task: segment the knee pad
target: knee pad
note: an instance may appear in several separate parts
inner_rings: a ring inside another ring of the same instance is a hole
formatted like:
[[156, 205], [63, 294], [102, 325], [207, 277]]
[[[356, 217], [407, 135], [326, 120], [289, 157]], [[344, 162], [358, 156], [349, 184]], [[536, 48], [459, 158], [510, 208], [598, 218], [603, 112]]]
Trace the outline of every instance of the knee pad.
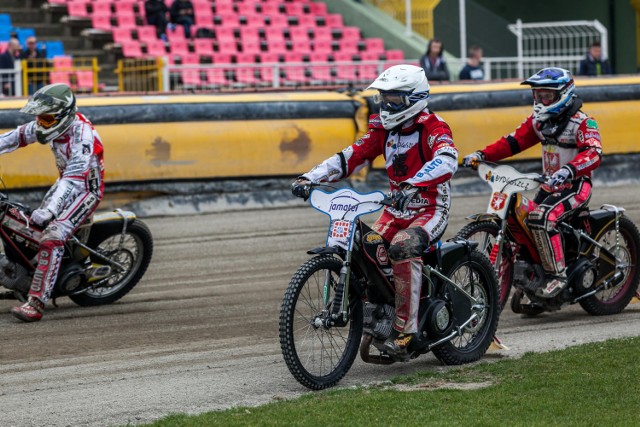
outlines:
[[392, 261], [399, 261], [407, 259], [416, 258], [420, 257], [428, 245], [429, 241], [428, 235], [424, 229], [415, 227], [399, 231], [393, 238], [389, 250], [389, 256]]

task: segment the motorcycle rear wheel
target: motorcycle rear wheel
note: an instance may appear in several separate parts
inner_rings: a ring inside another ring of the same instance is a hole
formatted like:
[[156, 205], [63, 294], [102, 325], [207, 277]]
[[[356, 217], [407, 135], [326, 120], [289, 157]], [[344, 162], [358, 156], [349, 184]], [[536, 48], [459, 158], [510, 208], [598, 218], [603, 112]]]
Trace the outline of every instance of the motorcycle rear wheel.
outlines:
[[640, 258], [640, 233], [636, 225], [626, 216], [622, 216], [619, 221], [620, 244], [616, 249], [616, 236], [615, 223], [610, 224], [600, 235], [597, 241], [614, 254], [620, 263], [626, 267], [622, 270], [624, 277], [618, 285], [600, 292], [579, 302], [582, 308], [591, 315], [607, 315], [620, 313], [630, 302], [638, 288], [640, 277], [640, 272], [638, 268], [638, 262]]
[[[152, 258], [153, 246], [152, 234], [146, 225], [141, 220], [136, 220], [128, 226], [124, 235], [122, 247], [118, 250], [121, 237], [121, 227], [99, 230], [91, 236], [87, 245], [100, 253], [124, 266], [124, 271], [114, 272], [107, 277], [98, 281], [95, 286], [80, 294], [70, 295], [70, 299], [80, 306], [94, 306], [110, 304], [125, 296], [139, 281], [145, 273]], [[91, 261], [100, 264], [105, 264], [104, 260], [97, 258]]]
[[[349, 316], [346, 326], [328, 326], [321, 322], [327, 320], [327, 311], [331, 311], [331, 303], [334, 299], [342, 261], [332, 256], [321, 255], [306, 261], [293, 276], [284, 295], [280, 313], [279, 334], [282, 353], [287, 366], [296, 380], [309, 389], [318, 390], [333, 386], [346, 375], [353, 363], [358, 351], [363, 329], [363, 305], [360, 299], [351, 294]], [[325, 306], [323, 293], [326, 276], [330, 280], [328, 299], [329, 303]]]
[[[478, 222], [469, 223], [458, 232], [455, 237], [478, 242], [477, 250], [489, 257], [493, 247], [496, 243], [496, 238], [499, 233], [500, 229], [499, 225], [491, 221], [482, 221]], [[511, 250], [506, 242], [502, 248], [501, 261], [500, 265], [496, 268], [498, 274], [499, 286], [500, 307], [502, 310], [507, 303], [509, 297], [513, 275], [513, 267]]]
[[[478, 300], [478, 304], [483, 304], [484, 308], [479, 312], [479, 318], [466, 327], [462, 335], [455, 337], [449, 341], [432, 349], [435, 356], [443, 363], [447, 365], [457, 365], [474, 362], [484, 356], [492, 341], [498, 326], [498, 320], [501, 309], [499, 304], [498, 281], [491, 263], [485, 255], [477, 251], [472, 251], [470, 255], [462, 258], [443, 273], [454, 282], [461, 286], [469, 293]], [[462, 324], [467, 319], [458, 319], [458, 324], [453, 325], [454, 329]]]

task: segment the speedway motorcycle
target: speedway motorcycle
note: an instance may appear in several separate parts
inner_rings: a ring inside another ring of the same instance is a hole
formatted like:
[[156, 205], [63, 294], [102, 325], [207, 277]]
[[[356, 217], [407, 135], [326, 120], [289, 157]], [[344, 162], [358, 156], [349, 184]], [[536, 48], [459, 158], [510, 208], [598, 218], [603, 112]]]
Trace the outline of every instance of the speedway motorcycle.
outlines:
[[[143, 276], [151, 260], [153, 248], [153, 239], [148, 227], [131, 212], [117, 210], [113, 212], [96, 214], [81, 225], [66, 243], [57, 280], [52, 293], [52, 300], [55, 305], [55, 298], [66, 296], [80, 306], [93, 306], [113, 303], [128, 293]], [[38, 248], [44, 228], [30, 222], [31, 209], [21, 203], [9, 200], [6, 194], [0, 192], [0, 238], [4, 251], [0, 255], [0, 285], [9, 290], [0, 294], [0, 298], [25, 301], [37, 263]]]
[[527, 223], [527, 214], [535, 208], [535, 203], [521, 193], [538, 188], [547, 178], [537, 173], [521, 173], [511, 166], [478, 161], [473, 167], [477, 169], [478, 174], [493, 190], [486, 212], [473, 215], [467, 218], [470, 222], [455, 237], [479, 242], [478, 249], [487, 255], [494, 266], [500, 283], [500, 304], [505, 307], [512, 287], [516, 289], [511, 299], [511, 308], [516, 313], [536, 315], [546, 311], [559, 310], [563, 305], [579, 303], [584, 310], [593, 315], [605, 315], [620, 313], [636, 294], [640, 277], [638, 269], [640, 242], [640, 234], [637, 227], [624, 213], [624, 208], [606, 204], [599, 209], [579, 208], [570, 217], [556, 224], [563, 242], [567, 272], [568, 285], [559, 295], [549, 299], [537, 297], [534, 291], [545, 284], [545, 275], [537, 249]]
[[[284, 360], [295, 379], [310, 389], [317, 390], [333, 386], [347, 373], [359, 352], [363, 361], [368, 363], [387, 364], [410, 359], [431, 351], [443, 364], [454, 365], [476, 361], [484, 355], [491, 343], [498, 324], [499, 308], [497, 279], [490, 263], [485, 255], [473, 249], [476, 243], [460, 240], [434, 244], [425, 251], [422, 288], [419, 309], [419, 331], [408, 349], [409, 357], [392, 356], [385, 351], [384, 342], [391, 335], [395, 312], [394, 280], [388, 253], [389, 243], [358, 218], [362, 215], [374, 212], [391, 203], [382, 192], [360, 193], [350, 188], [337, 189], [323, 184], [309, 184], [311, 206], [331, 217], [325, 246], [313, 249], [307, 253], [315, 256], [304, 263], [293, 276], [284, 295], [279, 318], [279, 337]], [[318, 186], [329, 187], [329, 192], [322, 190]]]

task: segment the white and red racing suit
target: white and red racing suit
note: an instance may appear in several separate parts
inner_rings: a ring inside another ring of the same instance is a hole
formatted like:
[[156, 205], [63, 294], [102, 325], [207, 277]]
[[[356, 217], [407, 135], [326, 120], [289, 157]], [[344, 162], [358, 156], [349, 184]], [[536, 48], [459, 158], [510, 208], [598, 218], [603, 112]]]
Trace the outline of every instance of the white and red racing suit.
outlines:
[[541, 258], [544, 270], [549, 274], [556, 276], [564, 274], [565, 267], [564, 252], [559, 232], [556, 227], [557, 222], [567, 218], [575, 209], [587, 205], [591, 195], [591, 172], [600, 165], [602, 154], [601, 138], [596, 121], [578, 109], [566, 121], [566, 126], [555, 128], [539, 123], [531, 115], [511, 134], [486, 147], [482, 151], [487, 161], [497, 161], [516, 154], [542, 142], [542, 168], [545, 175], [550, 176], [563, 166], [571, 171], [572, 177], [571, 182], [566, 182], [554, 191], [544, 183], [534, 199], [535, 207], [529, 214], [528, 222]]
[[[45, 227], [39, 247], [37, 265], [28, 295], [36, 298], [45, 303], [51, 296], [57, 277], [64, 250], [64, 243], [72, 234], [96, 209], [103, 196], [104, 186], [103, 146], [101, 140], [90, 121], [81, 114], [76, 112], [76, 118], [67, 131], [48, 144], [54, 155], [59, 174], [59, 178], [46, 194], [39, 208], [49, 210], [53, 215], [53, 220]], [[37, 142], [34, 121], [21, 126], [0, 136], [0, 155]]]
[[426, 109], [404, 124], [399, 132], [384, 130], [378, 115], [370, 116], [368, 132], [353, 144], [315, 167], [302, 177], [314, 182], [331, 182], [345, 178], [371, 162], [380, 155], [384, 156], [391, 191], [398, 191], [402, 183], [420, 188], [418, 192], [404, 213], [387, 206], [372, 228], [391, 243], [389, 254], [394, 272], [396, 316], [394, 327], [397, 331], [409, 334], [417, 332], [417, 319], [422, 277], [422, 254], [430, 244], [436, 241], [443, 235], [447, 225], [450, 206], [450, 179], [458, 168], [458, 152], [454, 145], [450, 128], [442, 118]]

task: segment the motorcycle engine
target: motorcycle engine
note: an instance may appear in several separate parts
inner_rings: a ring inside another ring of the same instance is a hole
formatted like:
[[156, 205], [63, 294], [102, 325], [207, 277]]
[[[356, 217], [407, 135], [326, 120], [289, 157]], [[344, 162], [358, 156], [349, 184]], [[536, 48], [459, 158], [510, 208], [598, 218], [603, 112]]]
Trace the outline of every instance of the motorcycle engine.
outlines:
[[587, 258], [581, 258], [568, 267], [568, 281], [569, 283], [577, 294], [582, 294], [594, 286], [598, 275], [596, 268]]
[[395, 312], [394, 308], [386, 304], [376, 304], [368, 302], [365, 302], [364, 311], [364, 322], [363, 324], [364, 332], [372, 336], [377, 340], [386, 340], [391, 334]]
[[85, 268], [79, 264], [75, 263], [72, 263], [61, 268], [56, 285], [57, 295], [67, 295], [72, 293], [82, 287], [86, 282]]
[[8, 289], [26, 294], [29, 290], [31, 283], [31, 276], [23, 266], [8, 259], [4, 254], [0, 254], [0, 284]]

